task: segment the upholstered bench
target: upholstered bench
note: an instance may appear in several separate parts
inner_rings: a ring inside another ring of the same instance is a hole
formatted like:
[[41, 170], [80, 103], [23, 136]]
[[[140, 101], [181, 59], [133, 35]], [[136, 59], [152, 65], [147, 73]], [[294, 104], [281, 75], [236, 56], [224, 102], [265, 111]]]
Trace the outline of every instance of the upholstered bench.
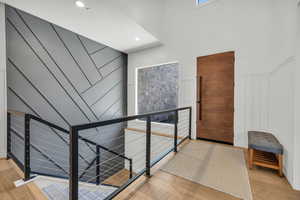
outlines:
[[249, 168], [252, 169], [254, 164], [255, 165], [270, 168], [278, 170], [280, 176], [284, 176], [282, 171], [283, 167], [283, 148], [282, 146], [273, 134], [264, 132], [254, 131], [249, 131], [248, 134], [248, 144], [249, 164]]

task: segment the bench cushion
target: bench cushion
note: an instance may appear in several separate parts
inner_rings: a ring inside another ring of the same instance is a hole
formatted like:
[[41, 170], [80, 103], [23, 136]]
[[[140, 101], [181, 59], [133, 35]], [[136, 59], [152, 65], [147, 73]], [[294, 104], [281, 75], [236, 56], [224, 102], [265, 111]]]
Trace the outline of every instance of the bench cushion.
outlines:
[[277, 154], [283, 154], [283, 147], [276, 138], [273, 134], [264, 132], [256, 131], [249, 131], [248, 134], [248, 146], [249, 148], [258, 150], [272, 153]]

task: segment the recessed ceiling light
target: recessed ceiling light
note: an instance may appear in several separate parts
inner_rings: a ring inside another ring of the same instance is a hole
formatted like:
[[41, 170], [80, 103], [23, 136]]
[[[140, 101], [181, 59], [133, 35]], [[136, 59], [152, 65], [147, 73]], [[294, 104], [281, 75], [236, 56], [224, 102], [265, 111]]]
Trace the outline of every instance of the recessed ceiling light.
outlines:
[[137, 41], [140, 41], [140, 38], [139, 37], [135, 37], [136, 42]]
[[75, 2], [76, 6], [80, 8], [85, 8], [85, 5], [83, 1], [79, 1], [79, 0]]

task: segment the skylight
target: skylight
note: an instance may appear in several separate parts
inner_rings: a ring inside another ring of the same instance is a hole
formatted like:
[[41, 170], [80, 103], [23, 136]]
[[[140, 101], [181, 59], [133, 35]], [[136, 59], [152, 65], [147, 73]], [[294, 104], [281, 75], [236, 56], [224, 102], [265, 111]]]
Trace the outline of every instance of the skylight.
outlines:
[[207, 3], [211, 0], [196, 0], [196, 4], [198, 5]]

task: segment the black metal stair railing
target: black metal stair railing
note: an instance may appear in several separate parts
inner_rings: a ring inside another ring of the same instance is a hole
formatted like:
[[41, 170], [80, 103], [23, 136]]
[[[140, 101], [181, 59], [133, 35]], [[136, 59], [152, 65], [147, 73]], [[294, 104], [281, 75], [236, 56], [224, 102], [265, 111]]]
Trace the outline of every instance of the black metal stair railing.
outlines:
[[[51, 158], [37, 146], [33, 144], [31, 144], [31, 147], [42, 155], [44, 158], [52, 163], [58, 168], [67, 174], [69, 173], [57, 163], [56, 162], [55, 160]], [[15, 130], [13, 129], [11, 129], [11, 132], [15, 135], [22, 140], [24, 140], [24, 137]]]
[[[144, 145], [145, 152], [143, 151], [139, 156], [140, 158], [135, 161], [131, 158], [128, 168], [130, 171], [130, 178], [124, 182], [113, 192], [106, 196], [105, 200], [109, 200], [115, 197], [137, 179], [144, 174], [149, 178], [151, 175], [151, 168], [155, 165], [170, 153], [178, 151], [178, 146], [188, 139], [191, 139], [191, 131], [192, 111], [192, 107], [184, 107], [175, 109], [145, 114], [129, 116], [115, 119], [80, 125], [70, 127], [69, 142], [70, 140], [70, 148], [69, 152], [70, 156], [69, 189], [69, 199], [78, 200], [79, 196], [79, 180], [83, 174], [80, 174], [78, 158], [79, 152], [79, 140], [82, 139], [79, 133], [92, 128], [103, 128], [124, 123], [128, 126], [129, 123], [139, 121], [145, 126], [145, 135], [140, 136], [136, 136], [138, 134], [134, 134], [138, 139], [130, 140], [130, 138], [125, 138], [123, 146], [125, 154], [131, 149], [137, 149], [139, 146]], [[157, 123], [152, 123], [151, 118], [158, 115], [167, 114], [174, 114], [174, 124], [168, 125], [168, 131], [171, 127], [173, 133], [166, 135], [152, 131], [156, 128]], [[187, 115], [184, 117], [185, 122], [179, 122], [179, 118], [183, 116], [178, 114], [183, 111], [187, 111]], [[163, 136], [169, 145], [169, 143], [172, 145], [165, 148], [165, 144], [159, 143]], [[138, 168], [139, 164], [135, 163], [140, 161], [145, 162], [142, 168]], [[100, 166], [99, 160], [94, 159], [91, 164], [97, 162], [97, 166]], [[154, 150], [164, 152], [161, 154], [155, 154]], [[139, 142], [140, 138], [145, 139], [145, 142]], [[155, 144], [153, 136], [157, 137], [155, 141], [159, 144]], [[135, 170], [131, 169], [134, 163]], [[131, 145], [130, 147], [126, 147], [126, 145]], [[126, 130], [123, 134], [126, 135]], [[124, 169], [126, 169], [125, 165]]]
[[[31, 173], [62, 178], [65, 177], [56, 176], [54, 175], [31, 170], [31, 148], [37, 152], [39, 152], [42, 156], [46, 160], [50, 162], [59, 169], [63, 171], [69, 177], [69, 172], [63, 167], [53, 159], [45, 152], [36, 145], [32, 144], [31, 139], [31, 129], [30, 125], [31, 120], [36, 121], [48, 127], [59, 131], [67, 135], [69, 134], [69, 131], [63, 128], [34, 115], [15, 111], [9, 111], [7, 114], [7, 140], [8, 138], [7, 147], [7, 153], [8, 157], [14, 160], [19, 167], [23, 170], [24, 174], [24, 180], [26, 181], [31, 178]], [[129, 158], [123, 155], [95, 142], [85, 138], [79, 136], [79, 140], [84, 142], [96, 148], [96, 152], [92, 147], [89, 146], [92, 151], [96, 154], [94, 158], [83, 171], [80, 178], [83, 177], [87, 170], [90, 169], [96, 162], [96, 164], [100, 162], [100, 150], [108, 152], [116, 156], [129, 161], [130, 165], [132, 165], [132, 160]], [[12, 151], [12, 144], [11, 146], [12, 135], [17, 137], [24, 142], [24, 159], [23, 164]], [[16, 115], [24, 117], [24, 137], [11, 127], [11, 119], [12, 115]], [[96, 171], [96, 184], [99, 185], [100, 183], [100, 169], [97, 164]], [[132, 177], [132, 169], [130, 172], [130, 177]]]
[[[7, 129], [8, 143], [7, 147], [8, 157], [14, 160], [19, 167], [23, 169], [25, 180], [29, 180], [33, 174], [37, 174], [69, 179], [69, 199], [77, 200], [79, 196], [79, 181], [92, 184], [114, 186], [115, 189], [104, 198], [107, 200], [112, 199], [125, 189], [132, 183], [144, 174], [149, 178], [151, 175], [151, 168], [155, 165], [170, 153], [178, 151], [178, 146], [191, 137], [192, 107], [184, 107], [175, 109], [145, 114], [130, 116], [109, 120], [86, 124], [71, 126], [69, 131], [63, 128], [34, 115], [12, 111], [9, 111], [7, 115]], [[61, 132], [63, 138], [66, 142], [61, 144], [67, 144], [67, 154], [65, 160], [68, 165], [67, 167], [63, 166], [64, 162], [59, 162], [47, 154], [42, 147], [33, 143], [36, 136], [31, 134], [37, 130], [30, 126], [32, 122], [41, 124], [49, 129], [54, 130], [54, 133]], [[31, 169], [33, 158], [30, 156], [36, 156], [37, 151], [45, 161], [46, 160], [66, 175], [62, 177]], [[152, 117], [165, 114], [172, 115], [172, 122], [167, 125], [167, 130], [161, 132], [157, 132], [157, 123], [152, 123]], [[99, 138], [100, 144], [84, 137], [84, 130], [96, 128], [102, 131], [103, 139]], [[125, 131], [130, 128], [130, 123], [138, 121], [142, 122], [145, 130], [142, 134], [131, 134], [136, 137], [132, 139], [130, 134]], [[24, 120], [24, 135], [20, 134], [17, 129], [13, 128], [11, 117], [13, 115], [21, 115]], [[24, 150], [23, 155], [20, 161], [20, 155], [15, 155], [11, 140], [16, 138], [23, 142], [19, 144]], [[125, 170], [127, 177], [118, 184], [105, 181], [111, 177], [117, 178], [114, 175]], [[107, 131], [105, 128], [110, 126], [114, 127], [121, 124], [118, 130], [122, 130], [123, 134], [116, 134], [117, 137], [106, 141], [105, 136], [114, 134], [108, 127]], [[87, 144], [88, 148], [94, 153], [92, 157], [87, 158], [86, 155], [81, 155], [79, 145]], [[129, 150], [143, 148], [140, 152], [133, 153]], [[165, 132], [169, 131], [168, 135], [160, 134]], [[79, 165], [85, 163], [84, 169]], [[112, 166], [106, 167], [107, 162]], [[96, 174], [91, 176], [91, 171]], [[101, 181], [101, 175], [103, 176]]]

